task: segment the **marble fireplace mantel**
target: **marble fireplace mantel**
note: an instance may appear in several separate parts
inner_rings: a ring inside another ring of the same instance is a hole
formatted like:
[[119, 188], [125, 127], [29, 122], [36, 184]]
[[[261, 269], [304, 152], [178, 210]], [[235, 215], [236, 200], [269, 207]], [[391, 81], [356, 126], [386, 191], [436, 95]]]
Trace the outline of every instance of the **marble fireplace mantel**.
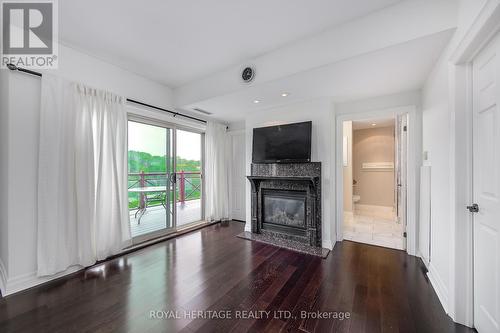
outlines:
[[[321, 215], [321, 162], [311, 162], [307, 163], [269, 164], [251, 164], [251, 175], [247, 177], [252, 187], [251, 222], [251, 237], [245, 237], [255, 240], [262, 239], [270, 243], [280, 246], [300, 250], [305, 253], [309, 249], [321, 253], [322, 236]], [[274, 191], [284, 193], [302, 193], [305, 201], [305, 225], [298, 229], [293, 227], [281, 225], [277, 226], [264, 220], [263, 200], [266, 195]]]
[[282, 176], [247, 176], [247, 178], [250, 182], [254, 192], [259, 186], [259, 182], [267, 180], [283, 181], [296, 182], [308, 182], [311, 187], [312, 185], [312, 190], [316, 192], [316, 185], [319, 179], [319, 176], [295, 176], [290, 177]]

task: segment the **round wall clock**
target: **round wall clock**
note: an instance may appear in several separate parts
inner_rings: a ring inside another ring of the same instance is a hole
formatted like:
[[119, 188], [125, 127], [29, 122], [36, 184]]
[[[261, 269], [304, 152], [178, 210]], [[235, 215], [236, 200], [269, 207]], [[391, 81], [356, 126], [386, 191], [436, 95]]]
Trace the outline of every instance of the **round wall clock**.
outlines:
[[255, 75], [255, 71], [251, 66], [250, 68], [249, 66], [244, 68], [241, 75], [242, 79], [245, 83], [249, 83], [250, 82], [254, 79]]

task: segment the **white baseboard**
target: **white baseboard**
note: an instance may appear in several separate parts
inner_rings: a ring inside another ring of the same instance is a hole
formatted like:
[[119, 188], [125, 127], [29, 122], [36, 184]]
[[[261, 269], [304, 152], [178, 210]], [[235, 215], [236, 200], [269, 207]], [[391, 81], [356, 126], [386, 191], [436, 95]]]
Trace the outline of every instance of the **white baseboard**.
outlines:
[[424, 264], [428, 271], [429, 269], [429, 263], [420, 250], [419, 250], [417, 254], [418, 257], [422, 260]]
[[6, 268], [3, 263], [1, 259], [0, 260], [0, 290], [2, 294], [2, 296], [5, 296], [6, 294], [7, 276], [7, 272]]
[[322, 247], [330, 250], [333, 250], [333, 242], [331, 240], [327, 239], [326, 240], [322, 240]]
[[449, 310], [448, 306], [449, 302], [448, 291], [444, 283], [434, 266], [430, 263], [428, 267], [428, 272], [427, 274], [432, 286], [434, 289], [440, 301], [443, 308], [447, 314], [449, 314]]
[[35, 272], [25, 274], [10, 278], [8, 278], [5, 284], [5, 289], [2, 289], [2, 296], [7, 296], [33, 287], [50, 281], [78, 271], [85, 268], [81, 266], [72, 266], [66, 270], [57, 274], [49, 276], [41, 277], [37, 277]]

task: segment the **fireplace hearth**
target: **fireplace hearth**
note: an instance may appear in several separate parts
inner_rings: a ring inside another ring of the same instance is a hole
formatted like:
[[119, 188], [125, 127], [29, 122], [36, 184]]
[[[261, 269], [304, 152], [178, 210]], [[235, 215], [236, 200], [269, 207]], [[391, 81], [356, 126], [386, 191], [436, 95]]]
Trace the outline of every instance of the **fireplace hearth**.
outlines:
[[325, 254], [321, 246], [322, 235], [321, 224], [321, 163], [317, 162], [308, 163], [270, 164], [251, 164], [251, 176], [247, 176], [252, 186], [252, 200], [251, 204], [252, 216], [251, 224], [252, 228], [250, 236], [243, 238], [260, 239], [273, 244], [306, 252], [310, 249], [314, 254], [319, 253]]

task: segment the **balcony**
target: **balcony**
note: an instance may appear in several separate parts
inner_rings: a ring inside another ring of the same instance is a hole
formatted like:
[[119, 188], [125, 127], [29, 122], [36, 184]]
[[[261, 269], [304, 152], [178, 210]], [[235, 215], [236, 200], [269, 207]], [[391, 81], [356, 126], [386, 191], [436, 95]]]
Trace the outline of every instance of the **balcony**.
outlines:
[[[128, 178], [130, 224], [132, 237], [140, 236], [146, 234], [173, 227], [173, 218], [175, 213], [177, 224], [177, 228], [202, 220], [201, 191], [201, 173], [198, 171], [180, 171], [171, 174], [171, 178], [175, 177], [176, 181], [175, 183], [169, 180], [169, 176], [164, 172], [136, 173], [129, 173]], [[176, 210], [173, 209], [174, 193], [176, 198]]]

